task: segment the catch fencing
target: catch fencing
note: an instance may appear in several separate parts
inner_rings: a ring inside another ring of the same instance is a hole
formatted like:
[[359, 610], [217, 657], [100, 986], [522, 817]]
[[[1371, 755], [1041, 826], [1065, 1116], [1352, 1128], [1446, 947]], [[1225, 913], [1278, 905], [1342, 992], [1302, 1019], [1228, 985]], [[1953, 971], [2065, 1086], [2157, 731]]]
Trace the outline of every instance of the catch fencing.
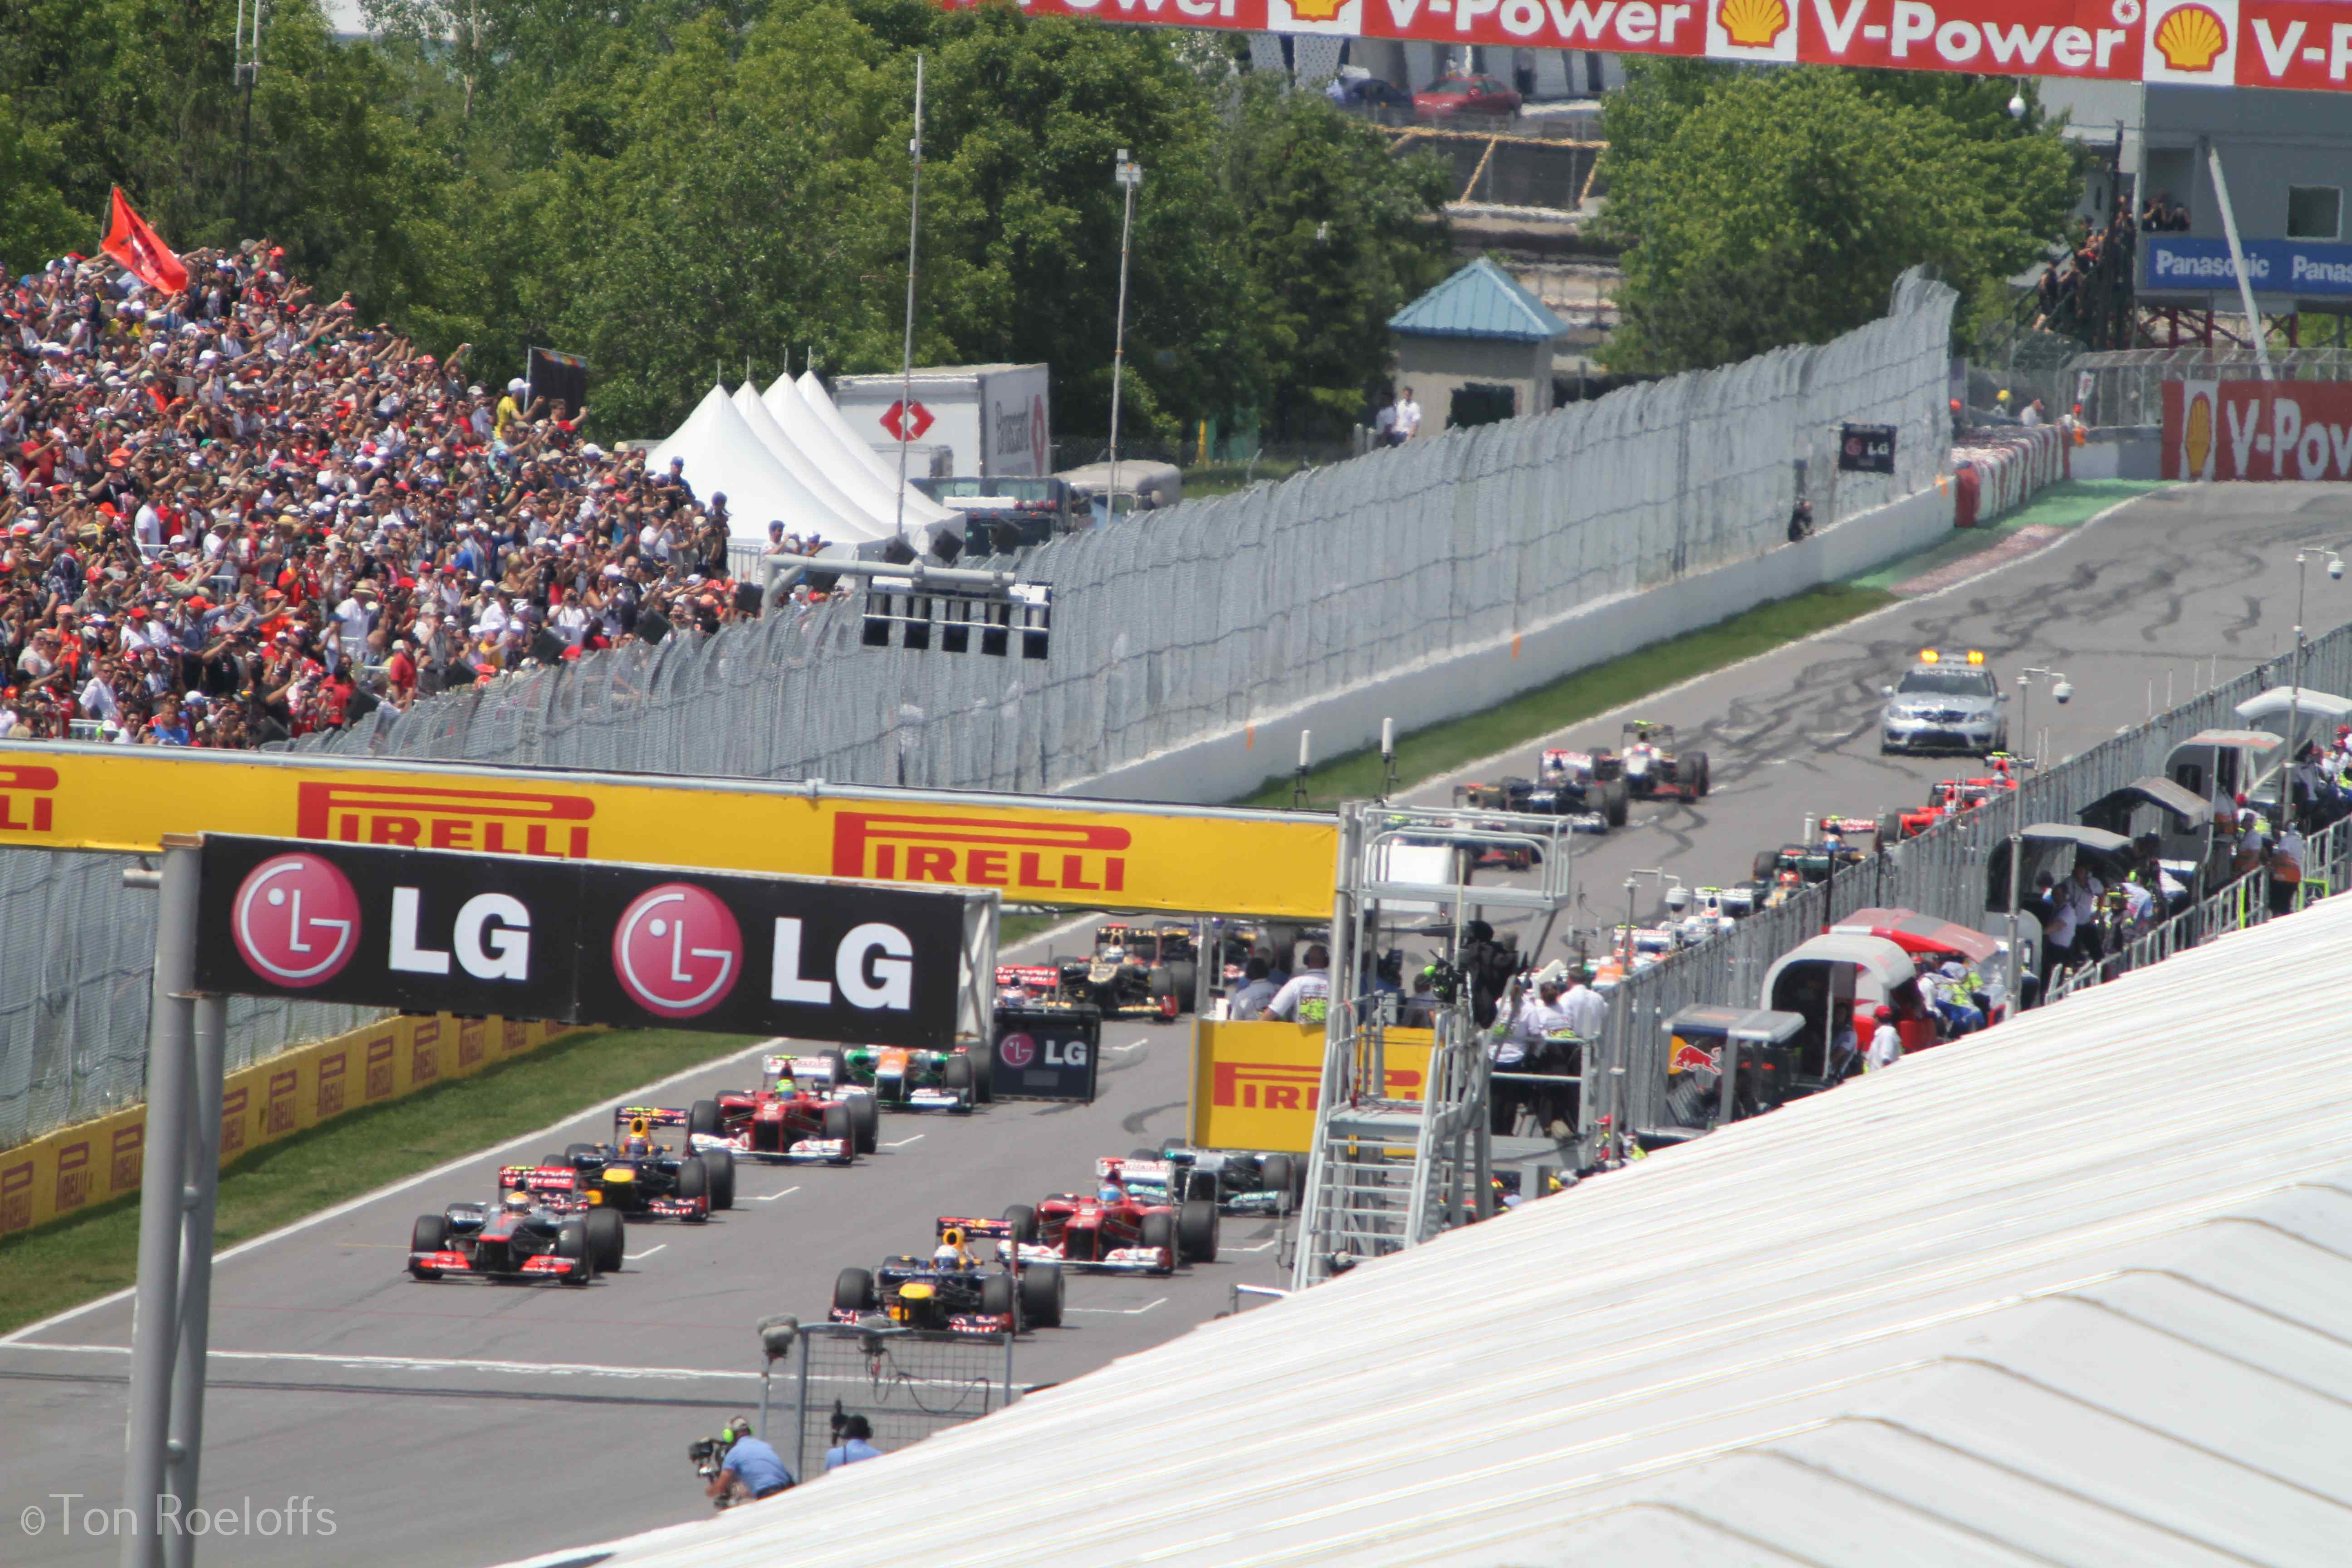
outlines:
[[[2179, 348], [2106, 351], [2075, 356], [2055, 378], [2054, 388], [2061, 397], [2083, 404], [2084, 422], [2095, 426], [2157, 427], [2162, 425], [2162, 387], [2169, 380], [2257, 380], [2261, 369], [2249, 348], [2188, 346]], [[2352, 379], [2352, 350], [2330, 347], [2274, 350], [2271, 363], [2276, 378], [2283, 381], [2337, 381]]]
[[[1924, 832], [1840, 871], [1775, 909], [1759, 911], [1719, 935], [1627, 976], [1612, 995], [1612, 1059], [1622, 1065], [1620, 1127], [1636, 1129], [1665, 1122], [1668, 1044], [1664, 1024], [1683, 1007], [1704, 1004], [1761, 1007], [1764, 979], [1776, 959], [1857, 908], [1894, 906], [2001, 935], [2005, 918], [1986, 909], [1989, 868], [2016, 825], [2075, 822], [2081, 810], [2139, 778], [2161, 773], [2171, 749], [2205, 728], [2242, 728], [2235, 705], [2293, 679], [2290, 654], [2205, 691], [2056, 765], [2028, 772], [2017, 795], [1939, 821]], [[2305, 645], [2302, 687], [2336, 694], [2352, 689], [2352, 626], [2347, 625]], [[2331, 890], [2344, 884], [2330, 858], [2340, 855], [2338, 837], [2314, 846], [2310, 859], [2319, 880]]]
[[771, 1430], [764, 1391], [761, 1427], [797, 1479], [804, 1483], [824, 1472], [826, 1450], [842, 1445], [844, 1424], [861, 1415], [871, 1428], [873, 1445], [886, 1454], [897, 1452], [945, 1427], [970, 1422], [1013, 1403], [1014, 1342], [1011, 1335], [919, 1331], [898, 1327], [813, 1322], [800, 1327], [791, 1366], [771, 1372], [774, 1381], [790, 1380], [789, 1388], [776, 1391], [787, 1404], [789, 1426]]
[[[1287, 710], [1678, 578], [1760, 555], [1783, 543], [1802, 459], [1820, 525], [1931, 488], [1949, 444], [1945, 389], [1952, 291], [1912, 274], [1896, 284], [1888, 317], [1823, 345], [1787, 348], [1735, 366], [1651, 383], [1548, 414], [1430, 437], [1240, 493], [1122, 519], [999, 563], [1055, 588], [1050, 658], [1039, 661], [864, 646], [860, 601], [845, 594], [719, 630], [629, 646], [374, 713], [346, 731], [298, 742], [307, 752], [627, 772], [1049, 793], [1206, 736], [1232, 733]], [[119, 860], [13, 852], [0, 860], [0, 1148], [140, 1098], [153, 923], [151, 895], [121, 889]], [[230, 1016], [232, 1065], [364, 1021], [351, 1008], [236, 1001]], [[1835, 474], [1837, 426], [1849, 420], [1896, 427], [1895, 474]]]

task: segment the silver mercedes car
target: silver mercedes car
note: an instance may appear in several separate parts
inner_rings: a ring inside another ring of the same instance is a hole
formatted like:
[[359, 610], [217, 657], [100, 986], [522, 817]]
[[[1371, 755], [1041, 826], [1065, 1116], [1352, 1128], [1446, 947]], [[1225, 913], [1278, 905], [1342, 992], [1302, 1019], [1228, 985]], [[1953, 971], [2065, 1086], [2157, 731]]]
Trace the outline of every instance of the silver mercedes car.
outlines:
[[2008, 725], [2002, 708], [2008, 698], [1978, 654], [1964, 661], [1927, 656], [1895, 685], [1884, 689], [1888, 699], [1881, 714], [1881, 753], [1944, 752], [1986, 753], [2008, 750]]

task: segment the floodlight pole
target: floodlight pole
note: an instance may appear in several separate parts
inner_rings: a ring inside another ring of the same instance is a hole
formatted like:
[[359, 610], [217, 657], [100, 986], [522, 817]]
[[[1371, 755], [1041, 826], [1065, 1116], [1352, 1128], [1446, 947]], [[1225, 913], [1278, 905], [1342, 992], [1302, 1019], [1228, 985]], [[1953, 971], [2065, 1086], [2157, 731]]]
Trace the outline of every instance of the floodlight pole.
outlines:
[[1123, 372], [1124, 316], [1128, 295], [1131, 231], [1136, 195], [1143, 178], [1142, 167], [1129, 158], [1128, 149], [1120, 148], [1115, 168], [1114, 182], [1124, 193], [1118, 310], [1115, 330], [1114, 375], [1109, 427], [1109, 471], [1106, 499], [1106, 517], [1116, 505], [1119, 464], [1118, 443]]
[[[2008, 984], [2009, 1003], [2012, 1018], [2022, 1010], [2022, 959], [2020, 935], [2022, 825], [2023, 763], [2020, 762], [2016, 786], [2011, 791], [2011, 826], [2010, 847], [2008, 931], [2010, 949]], [[2019, 674], [2021, 726], [2031, 737], [2031, 691], [2035, 677], [2050, 678], [2054, 684], [2067, 679], [2063, 671], [2030, 666]], [[2037, 768], [2042, 763], [2039, 755], [2032, 760]], [[2049, 976], [2043, 975], [2045, 990]]]
[[898, 412], [898, 480], [896, 505], [895, 537], [903, 538], [912, 405], [911, 364], [914, 343], [919, 244], [919, 184], [921, 160], [924, 58], [917, 54], [912, 138], [909, 142], [911, 163], [909, 233], [902, 360], [902, 394]]

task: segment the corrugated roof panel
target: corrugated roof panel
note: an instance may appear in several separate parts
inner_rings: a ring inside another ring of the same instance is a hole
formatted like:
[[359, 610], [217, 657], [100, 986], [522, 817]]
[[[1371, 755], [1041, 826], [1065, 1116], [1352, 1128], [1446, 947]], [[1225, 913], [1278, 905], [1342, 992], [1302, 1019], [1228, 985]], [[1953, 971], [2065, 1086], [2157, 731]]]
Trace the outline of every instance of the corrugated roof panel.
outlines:
[[752, 1508], [614, 1544], [612, 1568], [843, 1568], [1376, 1563], [1567, 1564], [1627, 1549], [1649, 1562], [1727, 1564], [2338, 1563], [2352, 1525], [2352, 900], [2335, 900], [1748, 1122], [1118, 1363], [979, 1422]]
[[1531, 293], [1487, 258], [1482, 256], [1402, 309], [1388, 322], [1391, 331], [1402, 334], [1518, 341], [1531, 343], [1547, 341], [1568, 331], [1570, 327]]

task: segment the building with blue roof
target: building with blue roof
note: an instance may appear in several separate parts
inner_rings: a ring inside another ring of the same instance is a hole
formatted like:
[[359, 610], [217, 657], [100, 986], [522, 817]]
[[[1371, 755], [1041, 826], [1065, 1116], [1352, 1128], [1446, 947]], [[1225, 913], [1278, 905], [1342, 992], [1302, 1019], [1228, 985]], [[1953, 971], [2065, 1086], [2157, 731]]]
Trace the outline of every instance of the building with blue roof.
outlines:
[[1397, 341], [1398, 385], [1411, 390], [1423, 412], [1421, 431], [1432, 434], [1450, 426], [1480, 424], [1549, 411], [1553, 407], [1553, 359], [1569, 325], [1494, 262], [1482, 256], [1397, 312], [1388, 323]]

